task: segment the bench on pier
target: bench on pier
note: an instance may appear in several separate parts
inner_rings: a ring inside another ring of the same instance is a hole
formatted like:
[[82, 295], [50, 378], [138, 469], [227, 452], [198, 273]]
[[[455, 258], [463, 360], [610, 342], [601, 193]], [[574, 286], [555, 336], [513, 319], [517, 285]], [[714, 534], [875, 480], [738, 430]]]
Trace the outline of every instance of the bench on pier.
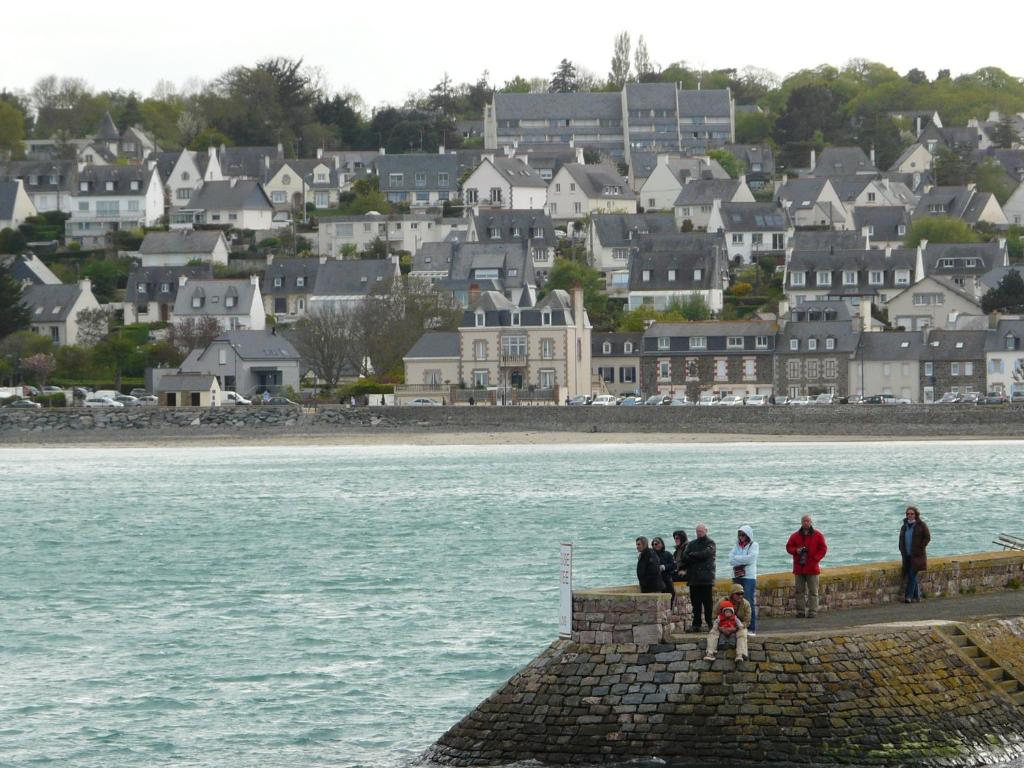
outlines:
[[1003, 533], [1004, 534], [999, 534], [993, 543], [1002, 547], [1004, 551], [1009, 550], [1020, 551], [1024, 551], [1024, 539]]

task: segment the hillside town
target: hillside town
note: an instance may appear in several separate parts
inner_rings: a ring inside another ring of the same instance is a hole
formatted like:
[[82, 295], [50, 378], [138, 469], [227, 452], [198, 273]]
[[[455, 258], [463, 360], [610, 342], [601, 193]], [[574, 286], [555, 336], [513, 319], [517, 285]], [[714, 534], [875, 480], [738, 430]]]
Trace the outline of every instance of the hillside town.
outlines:
[[[818, 107], [845, 77], [868, 93], [886, 68], [866, 62], [802, 72], [780, 83], [726, 71], [645, 70], [638, 51], [607, 83], [585, 85], [565, 59], [548, 82], [453, 85], [446, 79], [426, 98], [385, 120], [376, 112], [377, 142], [347, 101], [320, 95], [310, 108], [317, 119], [275, 143], [243, 144], [217, 128], [171, 129], [133, 95], [62, 107], [39, 96], [0, 93], [0, 111], [16, 112], [27, 128], [0, 149], [0, 382], [53, 406], [109, 390], [99, 405], [141, 401], [167, 406], [317, 399], [423, 405], [600, 404], [752, 405], [844, 402], [925, 403], [1024, 401], [1024, 83], [996, 69], [939, 83], [912, 73], [891, 76], [908, 88], [1000, 89], [1006, 77], [1019, 100], [921, 105], [923, 90], [901, 103], [843, 108], [841, 121]], [[268, 61], [243, 70], [301, 79], [296, 62]], [[85, 131], [73, 132], [100, 103], [108, 106]], [[263, 135], [234, 123], [238, 138]]]

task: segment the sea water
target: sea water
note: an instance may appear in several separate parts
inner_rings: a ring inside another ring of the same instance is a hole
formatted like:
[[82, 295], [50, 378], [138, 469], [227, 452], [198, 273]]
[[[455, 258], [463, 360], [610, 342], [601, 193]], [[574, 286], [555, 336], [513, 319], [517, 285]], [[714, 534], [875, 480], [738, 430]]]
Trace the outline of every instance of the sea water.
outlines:
[[557, 633], [559, 542], [574, 542], [576, 587], [624, 584], [634, 581], [636, 535], [662, 535], [706, 521], [721, 551], [729, 549], [738, 524], [753, 524], [763, 572], [786, 569], [785, 539], [807, 512], [829, 539], [829, 566], [896, 558], [898, 529], [906, 503], [917, 503], [932, 532], [931, 555], [987, 550], [998, 532], [1021, 533], [1021, 445], [1007, 442], [865, 442], [809, 444], [325, 447], [0, 448], [0, 766], [283, 766], [403, 766], [552, 641]]

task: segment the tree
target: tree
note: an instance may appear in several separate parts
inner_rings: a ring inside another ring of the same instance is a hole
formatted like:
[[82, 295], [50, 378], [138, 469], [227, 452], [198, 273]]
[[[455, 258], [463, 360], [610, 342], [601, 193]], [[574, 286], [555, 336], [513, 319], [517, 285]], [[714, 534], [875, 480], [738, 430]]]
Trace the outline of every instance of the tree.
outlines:
[[1006, 273], [997, 286], [984, 294], [982, 298], [982, 309], [987, 314], [994, 312], [1013, 314], [1019, 314], [1024, 313], [1024, 279], [1016, 268]]
[[123, 329], [117, 329], [97, 344], [93, 351], [94, 359], [96, 363], [109, 369], [114, 377], [114, 389], [120, 390], [122, 381], [123, 371], [131, 362], [138, 349], [137, 345], [130, 335], [123, 332]]
[[56, 368], [56, 361], [53, 355], [48, 353], [38, 353], [20, 360], [21, 369], [32, 378], [40, 388], [44, 387], [48, 378]]
[[620, 89], [631, 79], [630, 49], [631, 45], [629, 33], [624, 31], [615, 36], [613, 56], [611, 62], [611, 70], [608, 77], [608, 85], [613, 88]]
[[927, 74], [923, 70], [916, 68], [911, 68], [903, 78], [914, 85], [926, 85], [929, 81]]
[[553, 74], [548, 90], [552, 92], [565, 93], [579, 91], [579, 83], [577, 71], [575, 65], [570, 61], [566, 59], [562, 59], [557, 69]]
[[353, 321], [350, 313], [330, 303], [310, 311], [296, 324], [292, 340], [303, 361], [325, 385], [329, 389], [335, 389], [347, 366], [352, 364], [353, 350]]
[[530, 81], [518, 75], [510, 80], [506, 81], [500, 89], [501, 93], [530, 93], [533, 89]]
[[702, 296], [695, 294], [685, 298], [675, 298], [666, 309], [670, 312], [677, 311], [686, 321], [702, 321], [710, 319], [712, 315], [710, 308]]
[[655, 74], [655, 66], [652, 64], [643, 35], [640, 35], [634, 56], [634, 67], [636, 71], [636, 77], [641, 82], [646, 82], [653, 78]]
[[746, 112], [736, 114], [736, 142], [742, 144], [761, 144], [770, 138], [772, 131], [772, 123], [769, 115], [759, 112]]
[[942, 186], [963, 186], [971, 181], [971, 168], [966, 156], [948, 147], [942, 146], [936, 153], [932, 170], [935, 177], [936, 184]]
[[842, 113], [845, 100], [829, 86], [824, 84], [811, 84], [794, 88], [789, 94], [785, 106], [775, 122], [775, 139], [781, 145], [784, 164], [788, 166], [799, 165], [807, 161], [810, 149], [822, 149], [822, 142], [843, 143], [846, 138]]
[[0, 100], [0, 157], [6, 155], [13, 159], [20, 159], [24, 154], [22, 141], [24, 137], [25, 115], [14, 105], [4, 100]]
[[605, 292], [605, 280], [599, 271], [581, 261], [561, 257], [556, 259], [549, 273], [546, 290], [561, 289], [571, 293], [576, 286], [581, 286], [584, 294], [584, 305], [592, 322], [595, 327], [605, 327], [609, 319], [610, 310], [608, 297]]
[[1006, 202], [1018, 184], [1007, 175], [1001, 164], [990, 158], [977, 165], [973, 172], [978, 191], [992, 193], [1001, 205]]
[[79, 327], [78, 336], [78, 344], [87, 348], [94, 347], [109, 334], [111, 327], [112, 313], [107, 309], [101, 308], [81, 310], [77, 315], [77, 322]]
[[[1017, 134], [1012, 121], [1011, 116], [1007, 115], [1002, 115], [996, 124], [989, 132], [989, 137], [994, 146], [1007, 149], [1012, 148], [1014, 144], [1020, 140]], [[0, 147], [2, 147], [2, 128], [0, 128]]]
[[9, 269], [0, 264], [0, 340], [13, 333], [28, 328], [30, 321], [30, 310], [22, 302], [22, 286], [12, 278]]
[[37, 353], [50, 353], [53, 345], [50, 339], [39, 334], [24, 330], [19, 330], [4, 337], [0, 342], [0, 361], [9, 380], [13, 383], [21, 373], [20, 361]]
[[439, 112], [444, 115], [450, 115], [454, 113], [455, 100], [453, 90], [453, 84], [451, 79], [447, 72], [444, 72], [442, 79], [431, 89], [428, 99], [428, 104], [429, 108]]
[[718, 162], [731, 178], [737, 178], [744, 170], [741, 165], [731, 153], [725, 150], [713, 150], [709, 152], [709, 157]]
[[5, 228], [0, 231], [0, 254], [15, 254], [23, 252], [27, 246], [27, 241], [24, 235], [20, 231], [9, 228]]
[[974, 243], [981, 242], [981, 236], [962, 220], [949, 217], [927, 217], [916, 220], [912, 225], [904, 242], [905, 246], [909, 248], [915, 248], [922, 240], [926, 240], [930, 243]]
[[214, 318], [207, 315], [194, 318], [183, 318], [169, 326], [167, 330], [167, 340], [185, 356], [194, 349], [207, 347], [212, 341], [223, 333], [220, 323]]

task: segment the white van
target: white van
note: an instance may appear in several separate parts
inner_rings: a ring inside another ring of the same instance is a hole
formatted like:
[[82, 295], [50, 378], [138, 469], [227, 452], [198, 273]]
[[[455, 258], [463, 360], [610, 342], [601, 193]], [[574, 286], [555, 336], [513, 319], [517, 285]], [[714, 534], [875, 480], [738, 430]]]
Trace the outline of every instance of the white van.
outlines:
[[222, 391], [223, 400], [222, 404], [226, 406], [241, 405], [251, 405], [252, 401], [243, 397], [236, 392], [232, 391]]
[[590, 403], [595, 406], [615, 406], [617, 403], [617, 398], [612, 395], [599, 395]]

